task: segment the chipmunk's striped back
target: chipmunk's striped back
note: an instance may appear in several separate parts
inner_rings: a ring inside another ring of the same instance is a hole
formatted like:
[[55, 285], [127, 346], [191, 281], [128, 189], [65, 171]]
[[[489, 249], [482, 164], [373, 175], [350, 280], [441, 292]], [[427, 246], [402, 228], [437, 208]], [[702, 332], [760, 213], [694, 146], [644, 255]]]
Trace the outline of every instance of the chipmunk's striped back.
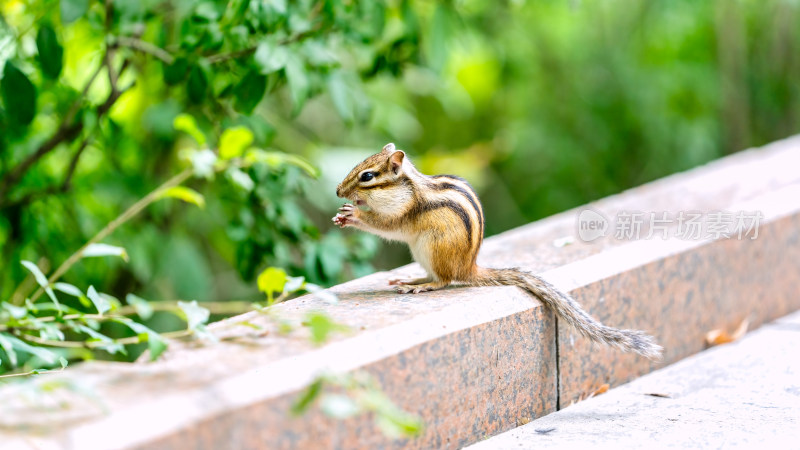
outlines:
[[472, 255], [470, 259], [474, 265], [484, 236], [484, 218], [482, 206], [476, 193], [470, 184], [462, 178], [452, 175], [437, 175], [428, 177], [431, 182], [430, 186], [433, 196], [441, 195], [458, 205], [458, 213], [466, 229]]

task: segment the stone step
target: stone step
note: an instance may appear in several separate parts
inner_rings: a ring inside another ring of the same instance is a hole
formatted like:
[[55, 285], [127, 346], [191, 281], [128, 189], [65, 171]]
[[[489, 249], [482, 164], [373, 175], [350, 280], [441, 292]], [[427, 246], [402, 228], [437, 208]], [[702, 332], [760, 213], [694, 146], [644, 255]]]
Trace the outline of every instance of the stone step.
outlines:
[[468, 447], [472, 450], [536, 448], [641, 448], [645, 447], [698, 448], [748, 447], [753, 448], [800, 448], [800, 310], [754, 331], [738, 341], [713, 348], [651, 373], [624, 385]]

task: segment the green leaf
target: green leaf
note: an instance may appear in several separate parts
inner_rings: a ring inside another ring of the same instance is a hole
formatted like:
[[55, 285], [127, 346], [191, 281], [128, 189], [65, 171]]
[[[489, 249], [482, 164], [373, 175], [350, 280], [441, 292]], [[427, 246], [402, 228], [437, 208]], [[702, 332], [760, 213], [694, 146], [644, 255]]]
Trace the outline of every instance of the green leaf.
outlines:
[[303, 288], [305, 284], [305, 278], [301, 276], [293, 277], [289, 276], [286, 283], [284, 287], [284, 291], [289, 292], [294, 292], [298, 290]]
[[165, 190], [159, 194], [158, 198], [176, 198], [185, 201], [185, 202], [194, 204], [201, 208], [205, 208], [205, 199], [203, 195], [192, 189], [184, 186], [175, 186]]
[[257, 281], [258, 289], [268, 295], [274, 292], [283, 292], [285, 286], [287, 281], [287, 274], [283, 269], [274, 267], [268, 267], [258, 276]]
[[69, 295], [79, 298], [84, 297], [84, 293], [80, 289], [73, 285], [67, 283], [61, 282], [57, 282], [52, 285], [54, 289]]
[[296, 155], [280, 152], [268, 152], [261, 149], [250, 149], [246, 154], [244, 160], [245, 164], [248, 165], [258, 162], [264, 163], [273, 168], [279, 168], [287, 164], [296, 166], [300, 168], [313, 178], [317, 178], [320, 174], [319, 170], [306, 160]]
[[200, 19], [211, 22], [215, 21], [219, 18], [219, 14], [213, 2], [204, 2], [198, 4], [196, 8], [194, 13], [194, 17]]
[[35, 281], [42, 287], [48, 287], [49, 285], [47, 278], [37, 265], [29, 261], [24, 260], [20, 263], [25, 267], [31, 272], [34, 277]]
[[376, 421], [379, 427], [384, 434], [390, 438], [411, 437], [417, 436], [423, 431], [423, 421], [417, 416], [400, 411], [394, 414], [378, 414]]
[[136, 332], [141, 342], [147, 342], [151, 361], [155, 361], [168, 347], [167, 343], [161, 335], [144, 325], [127, 318], [117, 318], [116, 321], [125, 325], [135, 332]]
[[115, 297], [111, 295], [104, 293], [100, 292], [99, 295], [109, 303], [110, 311], [114, 311], [121, 307], [121, 302]]
[[243, 114], [250, 114], [261, 101], [266, 91], [267, 84], [267, 80], [266, 76], [259, 74], [256, 70], [251, 70], [244, 76], [238, 85], [234, 89], [235, 100], [233, 105], [235, 110]]
[[103, 314], [111, 309], [111, 305], [109, 301], [98, 293], [93, 286], [89, 286], [87, 292], [87, 296], [92, 302], [99, 314]]
[[24, 260], [20, 262], [24, 266], [32, 273], [37, 283], [42, 287], [53, 302], [56, 306], [60, 308], [60, 304], [48, 282], [47, 278], [41, 271], [36, 264], [29, 261], [24, 261]]
[[17, 356], [11, 341], [10, 338], [13, 337], [4, 333], [0, 333], [0, 346], [3, 350], [7, 356], [12, 367], [16, 367], [18, 362]]
[[243, 189], [248, 192], [252, 191], [255, 186], [255, 183], [249, 175], [238, 168], [234, 167], [230, 167], [226, 172], [232, 181], [237, 185]]
[[421, 434], [423, 427], [423, 421], [417, 416], [404, 411], [395, 405], [385, 394], [375, 387], [364, 389], [360, 398], [361, 404], [376, 414], [377, 422], [383, 433], [392, 438], [407, 437], [411, 437]]
[[206, 74], [200, 66], [194, 66], [190, 71], [187, 83], [187, 91], [189, 99], [194, 103], [202, 103], [206, 96], [208, 88], [208, 82]]
[[359, 406], [350, 398], [344, 395], [336, 394], [333, 394], [322, 397], [320, 409], [327, 415], [336, 419], [346, 419], [360, 412]]
[[204, 146], [206, 143], [206, 139], [204, 135], [197, 126], [193, 117], [187, 114], [180, 114], [173, 120], [173, 125], [176, 130], [185, 132], [194, 138], [194, 139], [200, 146]]
[[39, 324], [40, 326], [39, 332], [41, 338], [49, 340], [58, 340], [62, 341], [66, 339], [64, 334], [55, 323], [49, 322], [44, 322]]
[[245, 127], [241, 126], [225, 129], [220, 137], [219, 150], [220, 158], [225, 159], [235, 158], [241, 156], [248, 147], [252, 144], [254, 137], [252, 131]]
[[260, 42], [254, 55], [254, 59], [262, 74], [269, 74], [284, 68], [286, 65], [290, 55], [288, 49], [269, 39], [265, 39]]
[[188, 60], [182, 56], [174, 60], [171, 65], [163, 64], [163, 72], [164, 80], [167, 85], [175, 85], [181, 82], [186, 76], [188, 69]]
[[299, 415], [305, 412], [309, 407], [319, 396], [322, 390], [323, 385], [323, 381], [321, 378], [317, 378], [303, 393], [292, 406], [291, 411], [294, 415]]
[[331, 333], [349, 330], [347, 326], [338, 323], [334, 321], [326, 314], [322, 312], [311, 312], [306, 316], [306, 320], [303, 324], [309, 328], [311, 333], [311, 339], [313, 343], [318, 345], [327, 341]]
[[129, 305], [133, 306], [136, 311], [137, 315], [143, 320], [149, 319], [153, 314], [153, 309], [148, 301], [133, 294], [128, 293], [126, 297], [126, 301]]
[[116, 342], [112, 339], [86, 326], [78, 324], [74, 327], [76, 331], [89, 335], [91, 337], [86, 342], [100, 342], [101, 344], [95, 348], [101, 349], [113, 355], [118, 353], [123, 354], [127, 353], [123, 345]]
[[1, 304], [3, 309], [7, 311], [11, 317], [18, 320], [22, 319], [28, 315], [28, 310], [27, 308], [14, 305], [8, 302], [2, 302]]
[[178, 305], [185, 315], [189, 330], [195, 330], [208, 321], [210, 314], [209, 310], [198, 305], [198, 302], [195, 300], [191, 302], [185, 302], [179, 301]]
[[36, 40], [38, 52], [39, 63], [45, 76], [52, 79], [58, 79], [63, 65], [63, 49], [57, 39], [56, 34], [53, 28], [50, 24], [45, 23], [38, 29]]
[[285, 70], [291, 99], [293, 104], [293, 110], [294, 114], [298, 114], [302, 108], [310, 93], [310, 81], [302, 60], [296, 56], [292, 55], [286, 62]]
[[125, 249], [126, 248], [100, 243], [92, 243], [83, 251], [82, 257], [91, 257], [114, 256], [122, 258], [125, 262], [129, 262], [129, 256]]
[[269, 6], [277, 12], [277, 13], [282, 14], [286, 14], [287, 10], [287, 0], [270, 0], [272, 1], [268, 2]]
[[4, 334], [5, 339], [9, 341], [12, 349], [18, 352], [23, 352], [37, 357], [48, 364], [53, 364], [58, 360], [58, 356], [53, 352], [41, 347], [32, 346], [17, 338], [8, 334]]
[[37, 307], [42, 305], [41, 304], [37, 306], [32, 302], [29, 298], [25, 298], [25, 306], [30, 312], [34, 313], [34, 314], [39, 312], [39, 307]]
[[89, 5], [89, 0], [61, 0], [60, 3], [61, 20], [64, 25], [68, 24], [80, 18], [87, 12]]
[[37, 96], [36, 89], [24, 73], [8, 60], [4, 68], [2, 81], [0, 79], [0, 89], [5, 107], [6, 113], [14, 122], [20, 125], [28, 125], [33, 119], [36, 113], [36, 100]]
[[158, 333], [153, 332], [147, 335], [148, 349], [150, 353], [150, 360], [153, 361], [157, 360], [160, 355], [166, 350], [168, 346], [166, 342]]

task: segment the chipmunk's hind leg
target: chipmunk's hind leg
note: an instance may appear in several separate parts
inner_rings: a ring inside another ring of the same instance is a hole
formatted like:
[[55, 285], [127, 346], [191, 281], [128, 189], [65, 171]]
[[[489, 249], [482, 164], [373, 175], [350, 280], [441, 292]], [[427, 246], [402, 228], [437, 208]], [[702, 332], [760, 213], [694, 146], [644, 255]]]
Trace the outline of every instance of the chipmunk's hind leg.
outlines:
[[430, 291], [441, 289], [449, 285], [451, 283], [444, 281], [434, 281], [426, 283], [417, 285], [412, 285], [398, 286], [396, 289], [398, 293], [413, 293], [413, 294]]
[[390, 279], [388, 282], [389, 285], [418, 285], [432, 282], [433, 278], [429, 276], [418, 278], [400, 278]]

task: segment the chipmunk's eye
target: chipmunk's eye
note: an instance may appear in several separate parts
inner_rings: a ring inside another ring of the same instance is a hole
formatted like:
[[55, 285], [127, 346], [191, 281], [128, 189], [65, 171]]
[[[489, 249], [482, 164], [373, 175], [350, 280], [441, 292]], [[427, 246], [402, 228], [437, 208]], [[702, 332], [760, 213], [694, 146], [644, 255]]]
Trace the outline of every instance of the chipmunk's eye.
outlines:
[[363, 172], [365, 173], [361, 174], [360, 179], [361, 182], [366, 182], [371, 180], [374, 178], [375, 174], [374, 172]]

